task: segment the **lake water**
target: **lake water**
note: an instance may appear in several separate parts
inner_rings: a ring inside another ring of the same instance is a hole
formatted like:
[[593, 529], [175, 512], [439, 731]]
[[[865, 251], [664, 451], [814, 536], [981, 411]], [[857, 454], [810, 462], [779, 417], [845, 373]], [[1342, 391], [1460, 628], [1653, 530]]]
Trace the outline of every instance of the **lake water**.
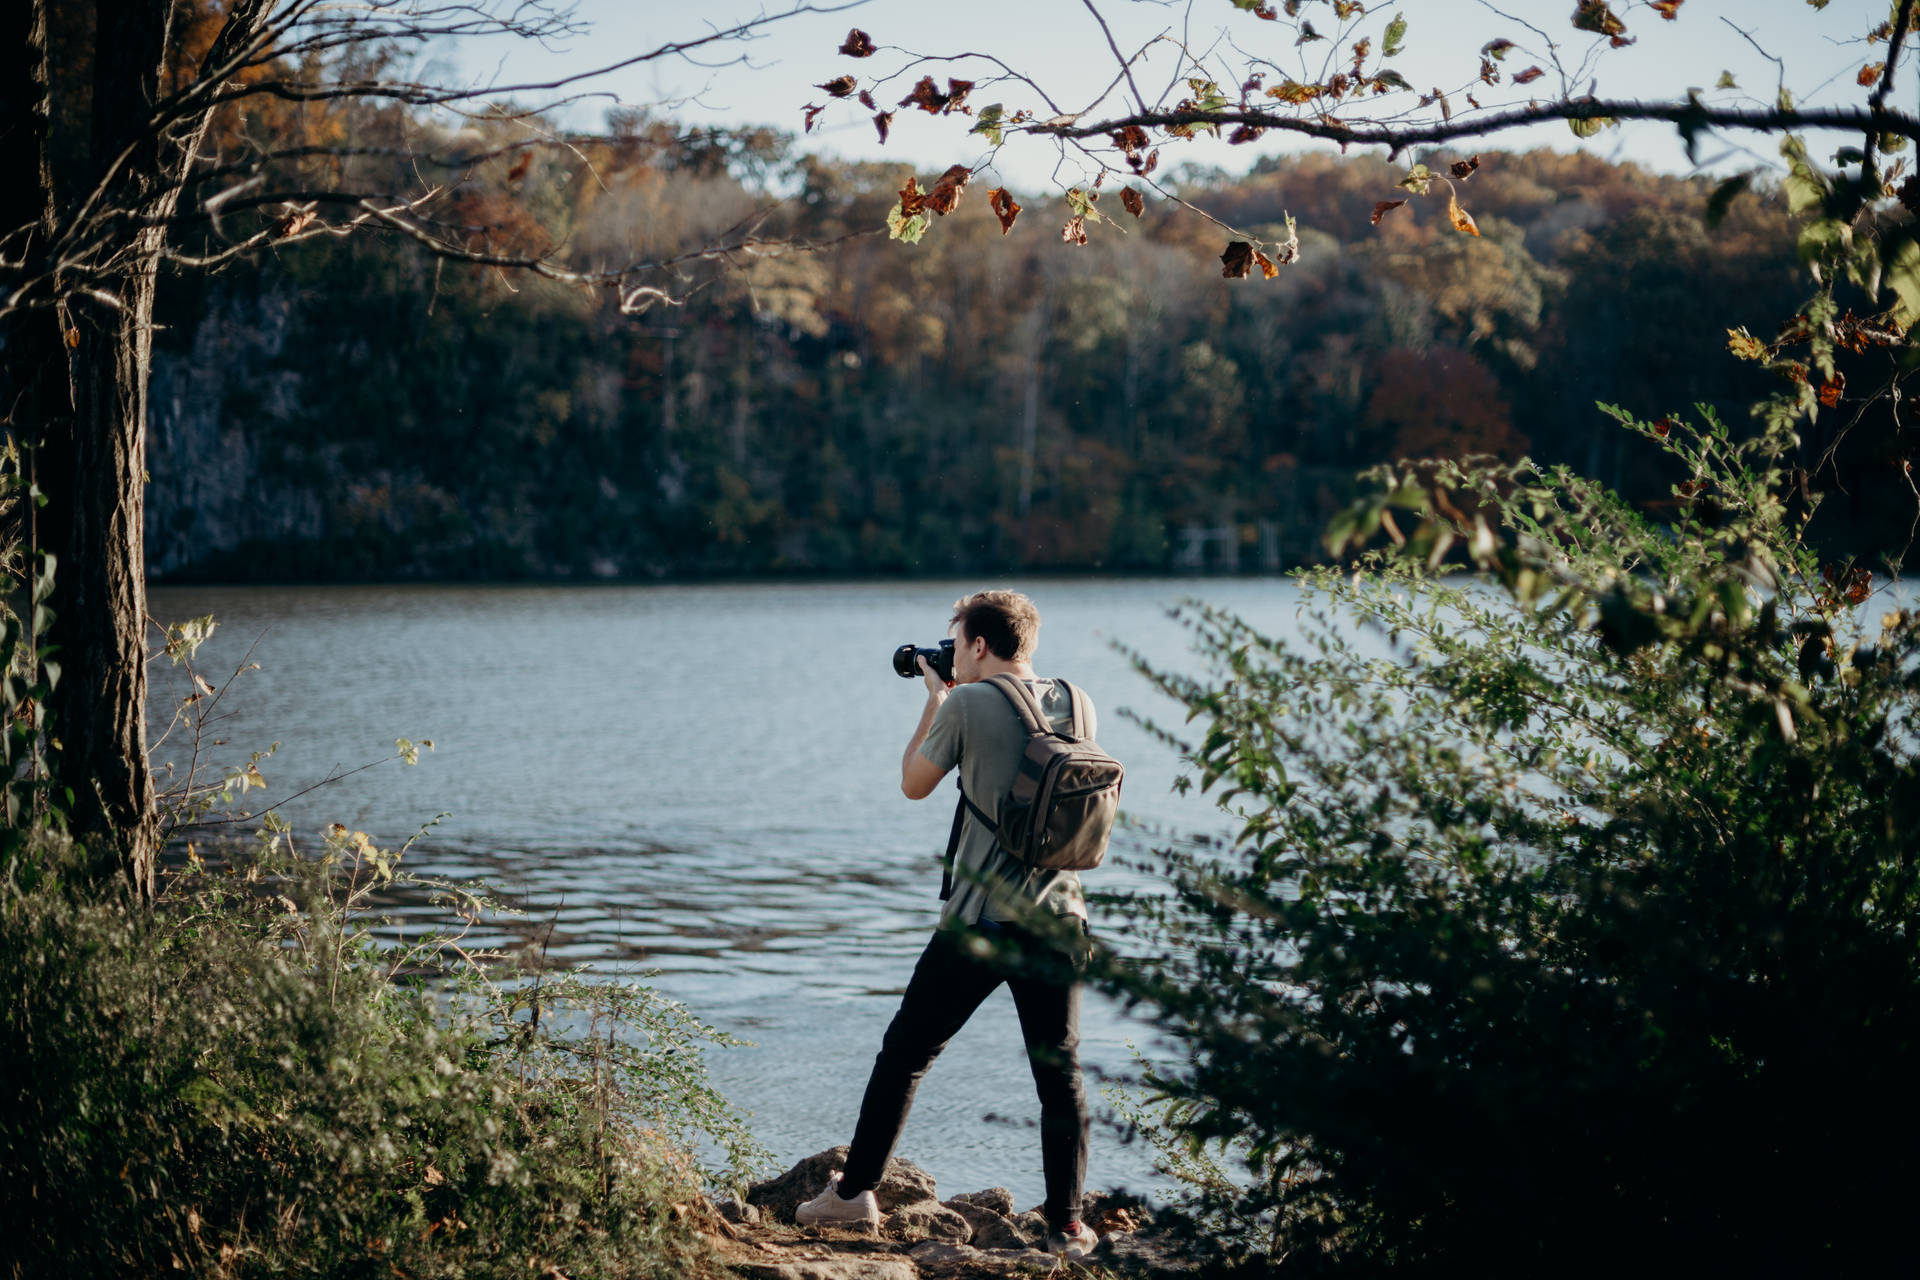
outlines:
[[[223, 700], [221, 762], [281, 743], [262, 769], [274, 798], [391, 753], [397, 736], [435, 741], [416, 768], [385, 764], [281, 806], [308, 848], [336, 820], [394, 846], [439, 812], [451, 812], [408, 856], [418, 873], [483, 878], [529, 911], [527, 922], [495, 926], [481, 942], [514, 947], [539, 934], [551, 956], [618, 972], [660, 971], [653, 983], [710, 1022], [757, 1045], [711, 1054], [712, 1075], [783, 1163], [848, 1139], [877, 1044], [938, 914], [939, 859], [951, 819], [951, 787], [916, 805], [898, 792], [899, 758], [924, 702], [920, 685], [894, 676], [888, 658], [901, 642], [935, 643], [956, 597], [978, 583], [564, 587], [154, 588], [148, 609], [162, 623], [212, 613], [221, 625], [197, 663], [216, 684], [251, 651], [256, 664]], [[1297, 589], [1277, 580], [1060, 580], [1022, 583], [1044, 615], [1036, 667], [1079, 682], [1100, 706], [1101, 742], [1129, 766], [1125, 810], [1143, 825], [1117, 837], [1117, 857], [1142, 856], [1167, 832], [1218, 833], [1226, 825], [1204, 800], [1171, 792], [1179, 761], [1120, 711], [1179, 723], [1179, 706], [1153, 692], [1112, 646], [1119, 641], [1167, 668], [1195, 670], [1184, 631], [1165, 610], [1190, 595], [1236, 611], [1271, 633], [1291, 633]], [[1041, 1200], [1036, 1106], [1011, 1001], [1003, 990], [984, 1006], [927, 1076], [898, 1151], [934, 1174], [944, 1194], [1003, 1184], [1023, 1207]], [[1128, 1071], [1130, 1038], [1151, 1050], [1151, 1030], [1090, 999], [1082, 1055], [1091, 1073]], [[1096, 1125], [1088, 1186], [1153, 1186], [1147, 1153]], [[178, 676], [156, 665], [153, 713], [163, 723]], [[1089, 887], [1123, 888], [1130, 872], [1103, 867]], [[188, 744], [177, 734], [155, 757], [184, 766]]]

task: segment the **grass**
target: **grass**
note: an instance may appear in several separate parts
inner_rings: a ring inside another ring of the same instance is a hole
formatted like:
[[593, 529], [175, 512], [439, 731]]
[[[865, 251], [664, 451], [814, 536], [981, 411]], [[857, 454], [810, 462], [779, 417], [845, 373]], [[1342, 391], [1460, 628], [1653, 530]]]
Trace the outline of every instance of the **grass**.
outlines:
[[[718, 1272], [690, 1210], [708, 1181], [741, 1181], [762, 1156], [741, 1121], [705, 1080], [701, 1050], [727, 1039], [650, 989], [566, 973], [529, 980], [501, 971], [443, 934], [401, 950], [377, 936], [368, 898], [401, 878], [397, 854], [337, 828], [318, 857], [302, 857], [271, 822], [249, 855], [217, 868], [195, 861], [171, 874], [157, 906], [139, 906], [68, 875], [76, 854], [51, 834], [0, 871], [0, 1098], [0, 1219], [13, 1224], [0, 1248], [0, 1275], [380, 1276], [681, 1277]], [[702, 1169], [691, 1151], [718, 1151], [719, 1168]], [[456, 894], [460, 910], [480, 911], [479, 899]]]

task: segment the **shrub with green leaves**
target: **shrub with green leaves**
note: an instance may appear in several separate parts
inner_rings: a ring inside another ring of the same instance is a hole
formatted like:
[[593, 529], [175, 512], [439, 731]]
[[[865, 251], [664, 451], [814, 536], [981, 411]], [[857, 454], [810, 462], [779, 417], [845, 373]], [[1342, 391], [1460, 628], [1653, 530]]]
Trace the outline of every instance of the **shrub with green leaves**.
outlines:
[[728, 1166], [713, 1176], [743, 1178], [759, 1149], [703, 1075], [701, 1049], [725, 1038], [652, 990], [562, 974], [515, 982], [501, 969], [437, 963], [455, 953], [444, 937], [397, 949], [369, 928], [370, 894], [396, 882], [395, 855], [340, 827], [316, 859], [292, 857], [281, 833], [268, 829], [266, 856], [220, 872], [196, 868], [178, 876], [153, 912], [75, 890], [48, 835], [30, 888], [10, 874], [0, 886], [0, 1092], [10, 1101], [0, 1117], [0, 1275], [411, 1276], [690, 1276], [713, 1269], [689, 1213], [705, 1179], [690, 1150], [710, 1140]]
[[[1388, 535], [1352, 569], [1308, 573], [1297, 638], [1278, 639], [1197, 604], [1185, 613], [1213, 674], [1197, 681], [1142, 668], [1189, 709], [1197, 780], [1244, 823], [1230, 851], [1166, 854], [1174, 892], [1131, 907], [1154, 959], [1114, 970], [1108, 981], [1151, 1002], [1191, 1055], [1152, 1078], [1171, 1138], [1240, 1166], [1193, 1179], [1196, 1207], [1241, 1258], [1288, 1268], [1503, 1274], [1640, 1266], [1833, 1275], [1906, 1251], [1920, 1104], [1920, 609], [1852, 565], [1821, 564], [1788, 497], [1792, 434], [1780, 418], [1742, 443], [1705, 411], [1697, 424], [1620, 422], [1663, 446], [1683, 475], [1671, 523], [1653, 522], [1598, 485], [1562, 470], [1451, 463], [1374, 473], [1375, 489], [1331, 534], [1337, 546]], [[1483, 576], [1448, 577], [1445, 555], [1463, 545]]]

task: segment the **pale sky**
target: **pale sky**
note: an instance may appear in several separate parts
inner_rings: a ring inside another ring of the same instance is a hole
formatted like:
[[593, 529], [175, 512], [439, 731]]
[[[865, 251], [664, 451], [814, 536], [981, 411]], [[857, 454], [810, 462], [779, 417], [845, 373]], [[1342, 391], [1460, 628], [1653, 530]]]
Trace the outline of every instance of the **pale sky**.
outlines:
[[[970, 102], [976, 109], [997, 102], [1053, 114], [1037, 93], [980, 56], [908, 69], [917, 55], [989, 54], [1038, 84], [1061, 110], [1101, 118], [1125, 107], [1126, 85], [1097, 105], [1119, 65], [1086, 0], [867, 0], [835, 12], [805, 14], [774, 23], [756, 40], [695, 54], [705, 66], [676, 59], [619, 71], [586, 86], [606, 95], [566, 107], [568, 125], [592, 128], [610, 104], [653, 105], [684, 121], [725, 125], [770, 124], [798, 134], [805, 104], [829, 105], [804, 147], [845, 158], [890, 160], [929, 176], [951, 164], [986, 165], [978, 176], [1026, 190], [1085, 182], [1093, 168], [1049, 139], [1012, 137], [996, 157], [970, 129], [974, 119], [894, 107], [923, 72], [975, 80]], [[1561, 82], [1541, 35], [1558, 42], [1562, 64], [1572, 72], [1606, 39], [1572, 29], [1572, 0], [1380, 0], [1339, 43], [1322, 41], [1295, 48], [1289, 22], [1263, 22], [1225, 0], [1094, 0], [1120, 48], [1130, 55], [1165, 34], [1136, 67], [1135, 82], [1150, 102], [1179, 77], [1180, 41], [1233, 94], [1253, 55], [1268, 61], [1267, 85], [1288, 77], [1310, 82], [1343, 65], [1353, 38], [1367, 33], [1378, 56], [1386, 23], [1397, 14], [1406, 18], [1405, 52], [1385, 62], [1422, 93], [1443, 88], [1457, 113], [1470, 89], [1485, 108], [1558, 95]], [[1806, 0], [1683, 0], [1675, 21], [1663, 21], [1645, 0], [1611, 0], [1636, 44], [1604, 52], [1580, 73], [1575, 90], [1607, 97], [1676, 98], [1695, 86], [1714, 103], [1772, 104], [1784, 61], [1786, 85], [1803, 104], [1860, 102], [1854, 74], [1886, 51], [1859, 39], [1890, 12], [1886, 0], [1833, 0], [1820, 12]], [[452, 55], [467, 79], [512, 84], [570, 75], [789, 6], [777, 0], [580, 0], [574, 11], [591, 33], [548, 51], [523, 42], [470, 46]], [[1469, 145], [1474, 149], [1579, 148], [1679, 173], [1691, 167], [1672, 128], [1646, 125], [1607, 130], [1584, 143], [1558, 122]], [[1242, 147], [1210, 142], [1166, 148], [1162, 165], [1191, 161], [1241, 172], [1262, 154], [1327, 145], [1272, 134]], [[1716, 171], [1777, 161], [1777, 141], [1730, 135], [1702, 140], [1698, 159]], [[881, 107], [896, 111], [890, 141], [882, 147], [868, 112], [852, 100], [831, 101], [816, 85], [844, 74], [888, 81], [873, 92]], [[1500, 69], [1509, 76], [1538, 64], [1548, 73], [1527, 88], [1478, 84], [1479, 49], [1495, 38], [1516, 41]], [[857, 61], [835, 51], [853, 26], [868, 32], [881, 52]], [[1339, 26], [1328, 4], [1314, 0], [1300, 14], [1330, 36]], [[1913, 104], [1920, 79], [1909, 62], [1893, 100]], [[1848, 139], [1829, 137], [1811, 143], [1821, 158]], [[1731, 73], [1738, 89], [1716, 90], [1722, 71]]]

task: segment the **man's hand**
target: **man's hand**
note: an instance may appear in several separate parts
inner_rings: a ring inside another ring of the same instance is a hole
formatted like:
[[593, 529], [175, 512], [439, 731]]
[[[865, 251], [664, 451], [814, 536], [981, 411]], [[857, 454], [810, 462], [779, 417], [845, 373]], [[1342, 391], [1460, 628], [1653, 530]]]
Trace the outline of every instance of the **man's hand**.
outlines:
[[916, 659], [928, 690], [928, 698], [917, 728], [908, 744], [902, 760], [902, 791], [910, 799], [922, 799], [931, 794], [945, 773], [922, 755], [918, 750], [950, 690], [949, 684], [930, 668], [924, 657]]

